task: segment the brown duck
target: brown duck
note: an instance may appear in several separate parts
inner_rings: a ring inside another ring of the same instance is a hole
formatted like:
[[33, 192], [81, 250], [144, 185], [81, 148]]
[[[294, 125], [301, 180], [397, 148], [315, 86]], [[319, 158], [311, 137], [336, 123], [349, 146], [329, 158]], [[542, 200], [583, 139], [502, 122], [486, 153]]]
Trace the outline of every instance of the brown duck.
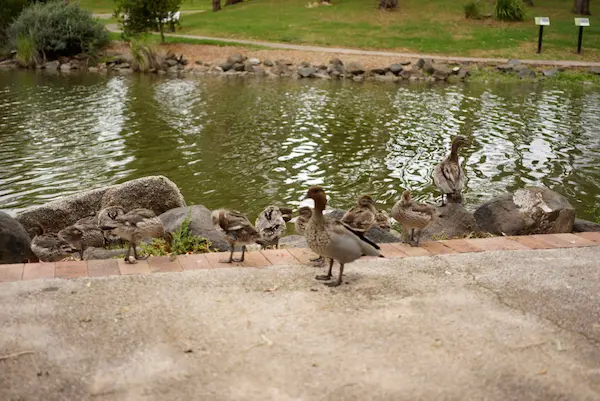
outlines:
[[[236, 210], [219, 209], [212, 212], [212, 222], [217, 231], [223, 234], [230, 247], [230, 255], [228, 260], [221, 261], [222, 263], [243, 262], [247, 245], [255, 243], [260, 240], [260, 236], [258, 232], [248, 219], [246, 215]], [[242, 256], [238, 259], [234, 259], [233, 255], [236, 245], [242, 245]]]
[[355, 205], [345, 213], [341, 220], [344, 224], [353, 229], [362, 233], [366, 233], [369, 229], [375, 225], [377, 221], [376, 219], [377, 211], [373, 199], [368, 195], [362, 195], [357, 200]]
[[[400, 201], [395, 204], [392, 210], [392, 217], [402, 225], [404, 241], [408, 243], [412, 246], [418, 246], [422, 230], [430, 223], [435, 212], [435, 209], [431, 206], [421, 203], [413, 202], [411, 196], [410, 191], [405, 190]], [[414, 236], [417, 230], [417, 235], [416, 242]]]
[[441, 193], [443, 207], [445, 205], [444, 196], [454, 202], [462, 203], [462, 190], [466, 182], [466, 178], [459, 162], [458, 152], [460, 147], [467, 143], [467, 139], [462, 136], [456, 136], [452, 141], [450, 154], [439, 164], [434, 168], [433, 179], [435, 184]]

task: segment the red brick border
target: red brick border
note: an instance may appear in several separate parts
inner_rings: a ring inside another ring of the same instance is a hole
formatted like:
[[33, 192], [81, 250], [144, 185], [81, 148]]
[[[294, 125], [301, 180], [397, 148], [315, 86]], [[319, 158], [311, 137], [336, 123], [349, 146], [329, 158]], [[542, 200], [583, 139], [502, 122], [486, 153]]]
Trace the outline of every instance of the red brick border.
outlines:
[[[309, 264], [309, 259], [318, 256], [308, 249], [300, 248], [283, 249], [247, 252], [244, 263], [223, 264], [219, 260], [228, 258], [229, 252], [178, 256], [172, 260], [168, 257], [153, 257], [146, 260], [141, 260], [136, 264], [126, 264], [123, 259], [98, 260], [67, 262], [0, 265], [0, 283], [49, 278], [58, 278], [69, 279], [73, 278], [177, 272], [192, 270], [238, 267], [243, 268], [262, 268], [270, 266], [296, 264]], [[548, 249], [600, 246], [600, 232], [595, 232], [570, 234], [553, 234], [509, 237], [499, 237], [472, 239], [460, 239], [424, 242], [419, 248], [400, 243], [381, 244], [382, 253], [387, 259], [489, 251]]]

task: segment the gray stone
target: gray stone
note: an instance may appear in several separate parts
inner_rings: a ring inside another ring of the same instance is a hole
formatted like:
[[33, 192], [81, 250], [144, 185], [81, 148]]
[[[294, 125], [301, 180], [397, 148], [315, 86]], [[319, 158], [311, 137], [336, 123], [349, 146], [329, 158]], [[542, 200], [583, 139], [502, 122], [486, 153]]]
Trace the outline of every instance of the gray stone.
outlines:
[[178, 64], [177, 60], [171, 59], [166, 59], [165, 61], [164, 59], [164, 64], [168, 66], [168, 67], [172, 67], [177, 65]]
[[192, 234], [206, 238], [212, 242], [211, 250], [229, 251], [229, 246], [223, 235], [214, 228], [211, 216], [212, 211], [202, 205], [194, 205], [189, 207], [181, 207], [172, 209], [164, 213], [159, 216], [166, 230], [170, 232], [174, 232], [178, 230], [182, 222], [189, 216], [190, 220], [189, 230]]
[[244, 64], [244, 71], [250, 72], [254, 72], [255, 65], [248, 61], [245, 61]]
[[290, 236], [285, 236], [281, 238], [280, 237], [279, 243], [280, 247], [285, 248], [308, 248], [308, 245], [304, 236], [296, 235], [288, 235]]
[[255, 58], [251, 58], [247, 60], [250, 64], [255, 65], [260, 65], [260, 63], [261, 63], [259, 59]]
[[245, 67], [246, 66], [242, 63], [237, 63], [233, 65], [232, 69], [235, 71], [244, 71]]
[[320, 64], [314, 67], [317, 68], [319, 70], [327, 70], [327, 65], [323, 64]]
[[535, 71], [526, 68], [521, 70], [518, 73], [518, 77], [521, 79], [529, 79], [537, 77]]
[[299, 67], [310, 67], [312, 66], [310, 62], [304, 61], [300, 63]]
[[458, 74], [461, 69], [461, 67], [460, 66], [456, 66], [452, 68], [452, 72], [455, 74]]
[[57, 70], [60, 66], [60, 64], [58, 60], [53, 60], [55, 61], [52, 61], [45, 63], [45, 68], [51, 70]]
[[353, 78], [352, 79], [356, 82], [363, 82], [364, 80], [364, 75], [355, 75], [351, 77]]
[[[167, 72], [172, 73], [176, 73], [180, 70], [178, 70], [178, 66], [176, 65], [172, 66], [167, 69]], [[122, 70], [120, 71], [124, 71], [126, 70]]]
[[337, 66], [342, 66], [345, 64], [338, 58], [333, 58], [329, 61], [329, 65], [330, 64]]
[[267, 66], [268, 67], [272, 67], [274, 64], [272, 60], [266, 59], [265, 61], [264, 59], [263, 65]]
[[509, 64], [501, 64], [503, 65], [499, 65], [496, 67], [499, 71], [504, 72], [510, 72], [514, 71], [514, 66]]
[[455, 238], [464, 238], [470, 234], [481, 232], [472, 213], [468, 211], [459, 203], [449, 203], [445, 206], [441, 207], [436, 207], [436, 213], [433, 217], [432, 221], [422, 232], [421, 240], [435, 240]]
[[360, 63], [356, 62], [349, 62], [345, 67], [346, 71], [353, 75], [359, 75], [364, 73], [365, 69]]
[[314, 77], [316, 71], [314, 68], [310, 67], [302, 67], [298, 69], [298, 74], [303, 78], [307, 78]]
[[195, 64], [201, 66], [203, 65], [203, 62], [199, 60], [197, 60], [196, 59]]
[[417, 62], [416, 64], [417, 68], [422, 69], [425, 63], [425, 60], [422, 58], [420, 58]]
[[61, 64], [60, 66], [60, 70], [63, 71], [69, 71], [73, 68], [72, 67], [69, 63], [64, 63], [66, 64]]
[[377, 75], [382, 75], [386, 73], [386, 69], [380, 68], [373, 68], [375, 69], [371, 69], [371, 73]]
[[431, 74], [435, 73], [434, 72], [434, 64], [432, 60], [425, 60], [425, 61], [422, 68], [424, 72]]
[[390, 73], [390, 75], [387, 74], [383, 75], [376, 75], [375, 78], [376, 81], [385, 82], [396, 82], [400, 79], [398, 77]]
[[399, 63], [399, 64], [403, 66], [407, 66], [411, 64], [411, 61], [403, 61]]
[[259, 66], [255, 66], [253, 67], [254, 73], [258, 76], [265, 76], [266, 74], [266, 73], [265, 69]]
[[541, 187], [528, 187], [498, 197], [482, 205], [475, 211], [474, 215], [478, 225], [483, 230], [498, 235], [523, 235], [532, 234], [565, 233], [572, 232], [575, 218], [575, 211], [573, 207], [565, 197], [551, 190]]
[[30, 246], [31, 240], [29, 235], [21, 223], [4, 212], [0, 212], [0, 264], [10, 264], [30, 262], [37, 262], [38, 258], [32, 251]]
[[327, 67], [327, 73], [328, 73], [333, 76], [339, 76], [345, 73], [345, 70], [343, 65], [330, 63]]
[[227, 61], [219, 64], [218, 67], [220, 67], [222, 71], [228, 71], [232, 69], [233, 65], [234, 64]]
[[[85, 249], [83, 256], [83, 260], [100, 260], [120, 258], [124, 257], [128, 249], [123, 248], [117, 249], [109, 249], [94, 247], [89, 247]], [[140, 252], [142, 248], [136, 247], [137, 251]]]
[[509, 59], [507, 62], [507, 64], [512, 65], [520, 65], [521, 63], [521, 61], [517, 59]]
[[293, 65], [293, 62], [289, 60], [285, 59], [279, 59], [281, 60], [277, 60], [276, 63], [279, 66], [289, 66]]
[[588, 73], [589, 72], [593, 74], [600, 75], [600, 67], [591, 67], [588, 69]]
[[461, 68], [457, 75], [460, 80], [461, 78], [461, 80], [468, 76], [470, 73], [470, 71], [469, 70], [465, 68]]
[[542, 73], [545, 77], [550, 77], [554, 76], [558, 74], [559, 70], [555, 68], [554, 68], [547, 70], [543, 70]]
[[336, 78], [341, 76], [341, 73], [339, 71], [335, 70], [330, 72], [330, 76], [335, 77], [336, 77]]
[[232, 64], [241, 63], [243, 63], [247, 58], [247, 57], [242, 55], [238, 53], [237, 53], [228, 57], [227, 61]]
[[393, 64], [389, 66], [389, 72], [390, 70], [393, 74], [397, 75], [403, 70], [403, 66], [399, 64]]
[[600, 224], [593, 222], [581, 219], [576, 218], [573, 225], [573, 232], [600, 232]]
[[435, 63], [432, 65], [433, 71], [433, 75], [436, 79], [440, 80], [444, 80], [448, 78], [448, 76], [452, 74], [452, 69], [447, 66], [448, 65]]
[[328, 80], [331, 79], [331, 76], [325, 72], [318, 72], [314, 74], [315, 79], [316, 78]]

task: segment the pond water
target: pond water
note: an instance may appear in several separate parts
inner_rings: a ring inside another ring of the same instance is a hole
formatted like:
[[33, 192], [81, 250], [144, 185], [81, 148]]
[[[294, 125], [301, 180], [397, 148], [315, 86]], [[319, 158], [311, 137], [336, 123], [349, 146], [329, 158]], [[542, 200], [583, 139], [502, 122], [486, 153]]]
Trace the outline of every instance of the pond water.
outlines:
[[349, 207], [358, 194], [371, 193], [380, 204], [392, 207], [403, 188], [410, 188], [419, 199], [434, 202], [435, 192], [431, 177], [433, 167], [447, 154], [452, 135], [461, 134], [471, 139], [472, 144], [462, 152], [468, 182], [464, 202], [470, 209], [496, 195], [530, 185], [544, 185], [567, 196], [583, 218], [596, 219], [600, 210], [600, 89], [578, 85], [521, 84], [407, 85], [321, 81], [273, 80], [205, 77], [180, 79], [143, 75], [109, 77], [96, 75], [53, 76], [23, 71], [0, 72], [0, 209], [12, 213], [72, 193], [153, 174], [166, 175], [180, 187], [188, 203], [203, 204], [212, 209], [221, 206], [245, 211], [253, 218], [267, 203], [297, 204], [312, 183], [326, 186], [332, 207]]

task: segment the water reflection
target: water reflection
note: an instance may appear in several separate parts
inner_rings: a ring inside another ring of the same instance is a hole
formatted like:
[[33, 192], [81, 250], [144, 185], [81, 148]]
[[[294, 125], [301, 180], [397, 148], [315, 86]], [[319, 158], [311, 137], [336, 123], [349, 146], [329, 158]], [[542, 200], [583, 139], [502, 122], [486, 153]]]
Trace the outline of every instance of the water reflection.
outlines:
[[583, 217], [593, 218], [600, 206], [600, 90], [591, 88], [534, 85], [456, 86], [354, 84], [341, 82], [236, 80], [232, 79], [170, 79], [148, 76], [115, 77], [85, 76], [54, 77], [18, 71], [0, 74], [0, 208], [14, 211], [84, 189], [96, 187], [151, 174], [164, 174], [178, 184], [189, 203], [202, 203], [211, 208], [223, 206], [241, 209], [253, 216], [269, 202], [298, 204], [308, 185], [321, 184], [328, 189], [332, 206], [347, 207], [360, 193], [373, 193], [380, 204], [391, 207], [402, 188], [411, 188], [419, 199], [432, 201], [434, 196], [431, 175], [434, 165], [447, 154], [451, 138], [459, 133], [470, 139], [471, 145], [463, 151], [468, 177], [466, 202], [472, 206], [494, 195], [528, 185], [545, 185], [570, 197]]

